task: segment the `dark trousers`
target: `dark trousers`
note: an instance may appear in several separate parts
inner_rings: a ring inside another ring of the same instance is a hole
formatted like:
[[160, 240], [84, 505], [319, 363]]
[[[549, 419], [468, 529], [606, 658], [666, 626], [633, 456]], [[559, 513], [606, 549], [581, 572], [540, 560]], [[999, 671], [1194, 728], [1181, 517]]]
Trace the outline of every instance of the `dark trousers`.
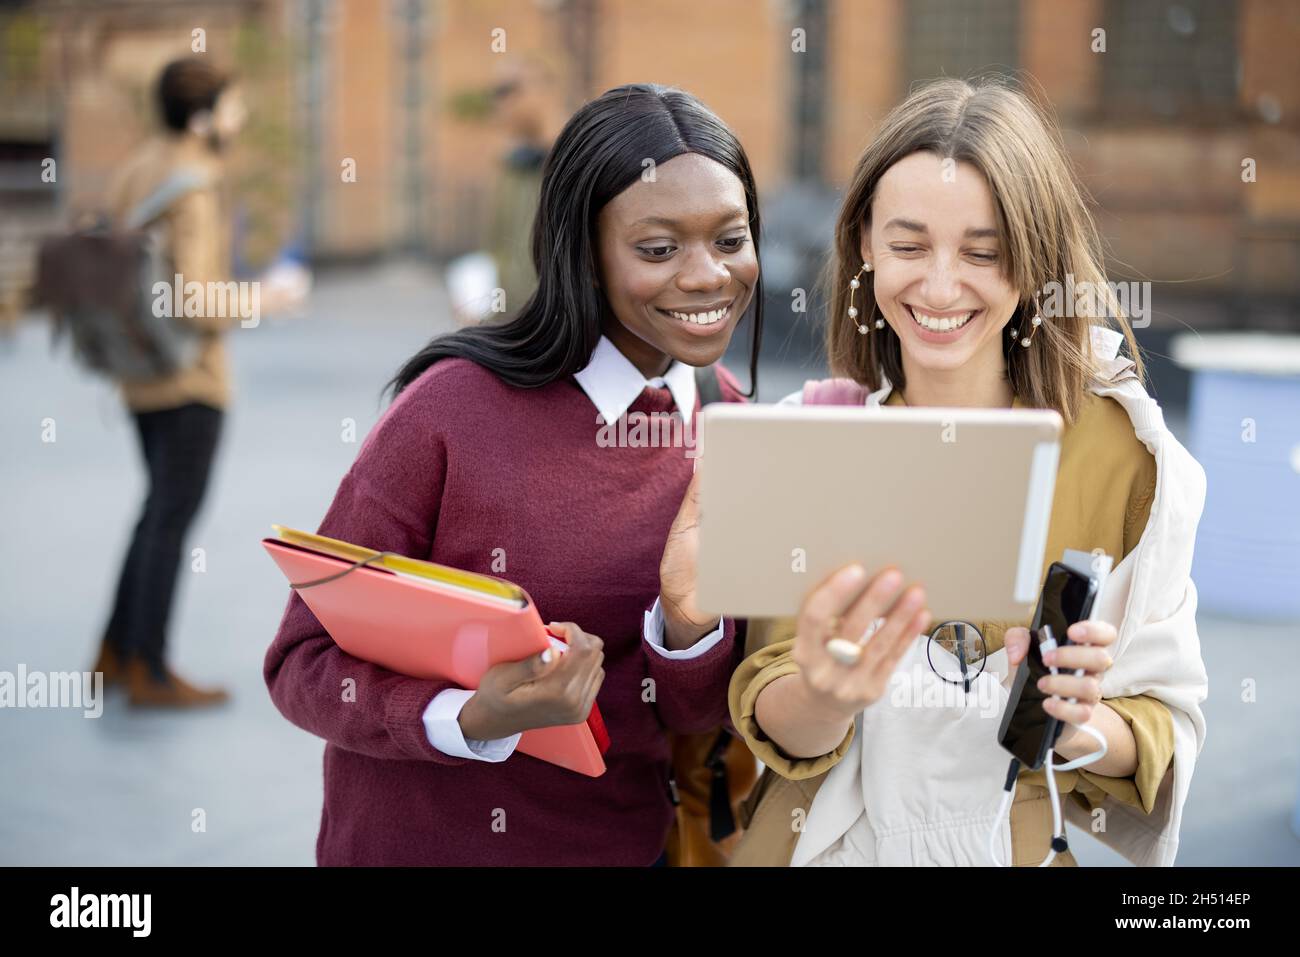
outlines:
[[164, 673], [165, 639], [186, 535], [204, 495], [223, 420], [223, 411], [201, 403], [189, 403], [181, 407], [133, 414], [148, 475], [148, 492], [120, 574], [113, 612], [104, 636], [105, 643], [122, 657], [143, 659], [160, 678]]

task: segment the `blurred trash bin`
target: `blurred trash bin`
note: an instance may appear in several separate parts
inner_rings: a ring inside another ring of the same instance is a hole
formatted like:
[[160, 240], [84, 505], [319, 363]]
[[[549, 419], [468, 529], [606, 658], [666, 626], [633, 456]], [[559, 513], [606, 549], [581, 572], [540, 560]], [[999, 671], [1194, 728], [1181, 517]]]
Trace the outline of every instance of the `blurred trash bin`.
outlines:
[[1203, 609], [1243, 620], [1300, 620], [1300, 335], [1270, 334], [1182, 334], [1172, 341], [1173, 360], [1191, 371], [1189, 414], [1190, 449], [1203, 466], [1207, 477], [1206, 505], [1199, 527], [1192, 573]]

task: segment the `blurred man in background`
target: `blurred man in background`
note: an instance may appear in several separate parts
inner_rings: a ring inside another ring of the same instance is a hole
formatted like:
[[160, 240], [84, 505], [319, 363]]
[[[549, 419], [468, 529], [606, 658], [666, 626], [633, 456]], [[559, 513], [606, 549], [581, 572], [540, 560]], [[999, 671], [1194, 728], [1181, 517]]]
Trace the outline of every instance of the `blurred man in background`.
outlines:
[[[231, 391], [223, 333], [238, 321], [237, 309], [221, 308], [221, 315], [177, 315], [176, 320], [195, 324], [203, 333], [196, 361], [163, 378], [119, 382], [122, 396], [135, 422], [148, 474], [148, 492], [120, 574], [115, 602], [94, 669], [103, 672], [105, 685], [125, 684], [131, 705], [188, 708], [217, 704], [227, 699], [225, 690], [197, 688], [178, 676], [165, 663], [166, 635], [186, 534], [202, 502]], [[205, 57], [191, 57], [168, 63], [158, 80], [156, 94], [163, 130], [140, 147], [115, 177], [109, 196], [109, 208], [119, 224], [138, 205], [183, 170], [200, 183], [173, 201], [158, 220], [166, 253], [183, 285], [231, 280], [232, 226], [223, 187], [224, 152], [246, 118], [243, 100], [231, 77], [210, 64]]]

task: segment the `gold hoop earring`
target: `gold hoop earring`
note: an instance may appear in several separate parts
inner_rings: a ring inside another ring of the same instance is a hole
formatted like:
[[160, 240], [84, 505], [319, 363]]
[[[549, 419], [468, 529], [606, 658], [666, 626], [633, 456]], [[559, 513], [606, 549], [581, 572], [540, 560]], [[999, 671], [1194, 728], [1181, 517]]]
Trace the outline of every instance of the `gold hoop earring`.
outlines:
[[[849, 283], [849, 305], [847, 311], [848, 318], [857, 326], [858, 333], [865, 335], [869, 333], [870, 329], [865, 323], [857, 323], [859, 312], [854, 303], [856, 291], [862, 286], [859, 278], [863, 273], [872, 271], [872, 266], [865, 261]], [[884, 327], [884, 318], [877, 318], [874, 325], [877, 330]]]

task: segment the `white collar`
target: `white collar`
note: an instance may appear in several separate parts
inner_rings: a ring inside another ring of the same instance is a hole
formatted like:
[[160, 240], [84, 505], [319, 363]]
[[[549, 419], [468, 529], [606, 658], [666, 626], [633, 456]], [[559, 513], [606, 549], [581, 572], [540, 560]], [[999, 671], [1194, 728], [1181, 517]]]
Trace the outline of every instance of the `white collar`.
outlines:
[[598, 410], [605, 423], [615, 423], [636, 400], [647, 386], [665, 387], [670, 391], [679, 412], [689, 421], [693, 414], [697, 393], [694, 368], [675, 360], [663, 376], [647, 380], [633, 364], [603, 334], [587, 366], [575, 374], [575, 379]]

